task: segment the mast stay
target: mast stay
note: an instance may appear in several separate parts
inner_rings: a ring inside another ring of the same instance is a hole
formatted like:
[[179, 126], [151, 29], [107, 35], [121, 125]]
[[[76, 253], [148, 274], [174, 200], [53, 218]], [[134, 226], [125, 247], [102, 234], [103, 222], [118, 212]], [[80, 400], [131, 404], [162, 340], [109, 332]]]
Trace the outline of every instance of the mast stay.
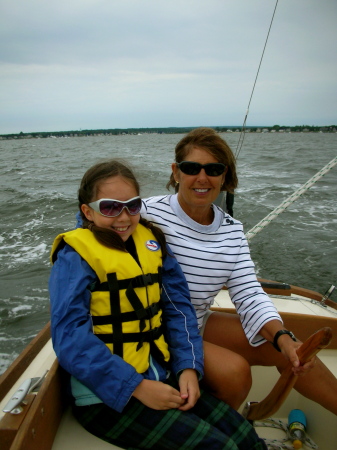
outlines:
[[263, 219], [250, 230], [246, 234], [247, 241], [250, 241], [255, 235], [269, 224], [273, 220], [304, 193], [313, 185], [324, 175], [334, 167], [337, 163], [337, 157], [332, 160], [311, 178], [284, 201]]
[[[337, 164], [337, 157], [336, 157], [319, 171], [310, 179], [284, 201], [263, 219], [246, 233], [247, 242], [249, 241], [279, 215], [322, 177]], [[252, 90], [240, 134], [236, 149], [235, 156], [238, 159], [244, 140], [247, 120], [250, 106], [259, 74], [269, 37], [278, 4], [278, 0], [276, 0], [274, 9], [265, 42]], [[232, 208], [234, 201], [234, 194], [227, 193], [226, 203]]]

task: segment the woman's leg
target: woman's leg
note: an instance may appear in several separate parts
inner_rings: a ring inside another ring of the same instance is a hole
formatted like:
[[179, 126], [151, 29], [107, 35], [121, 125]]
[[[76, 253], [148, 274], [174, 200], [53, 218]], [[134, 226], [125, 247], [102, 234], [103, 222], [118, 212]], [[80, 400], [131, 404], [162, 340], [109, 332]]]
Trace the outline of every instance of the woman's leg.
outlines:
[[134, 449], [176, 450], [204, 449], [247, 450], [265, 450], [266, 446], [263, 440], [259, 438], [251, 424], [233, 409], [206, 392], [202, 392], [201, 396], [194, 408], [186, 412], [175, 409], [159, 411], [148, 408], [136, 399], [132, 398], [123, 413], [118, 413], [105, 405], [101, 404], [74, 408], [74, 414], [84, 428], [98, 437], [123, 448]]
[[[279, 351], [278, 353], [270, 343], [266, 343], [256, 347], [252, 347], [249, 343], [244, 333], [239, 317], [235, 314], [230, 314], [215, 312], [208, 319], [203, 336], [204, 340], [220, 347], [226, 348], [241, 355], [250, 365], [275, 366], [281, 373], [287, 364], [287, 361]], [[337, 379], [321, 361], [317, 357], [317, 364], [310, 372], [303, 376], [299, 377], [295, 385], [296, 390], [306, 397], [318, 403], [335, 414], [337, 414]], [[226, 372], [225, 377], [230, 376]], [[293, 333], [297, 334], [295, 328]], [[205, 354], [205, 361], [207, 357]]]
[[245, 358], [227, 349], [211, 343], [204, 341], [204, 377], [202, 383], [207, 389], [212, 394], [232, 407], [237, 410], [246, 398], [251, 388], [252, 380], [250, 366]]

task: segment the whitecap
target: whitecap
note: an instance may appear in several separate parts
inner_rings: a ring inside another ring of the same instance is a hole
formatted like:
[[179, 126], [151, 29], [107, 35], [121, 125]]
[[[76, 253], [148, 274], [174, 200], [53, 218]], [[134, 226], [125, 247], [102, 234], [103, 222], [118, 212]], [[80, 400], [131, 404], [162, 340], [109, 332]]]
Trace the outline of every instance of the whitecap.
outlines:
[[37, 226], [41, 225], [42, 222], [43, 224], [43, 216], [39, 219], [34, 219], [29, 222], [28, 222], [24, 225], [24, 229], [31, 229], [36, 227]]
[[32, 306], [30, 305], [21, 305], [11, 309], [8, 314], [8, 317], [12, 318], [16, 318], [21, 317], [27, 315], [27, 311], [28, 312], [32, 310]]
[[12, 308], [11, 312], [15, 313], [25, 310], [31, 310], [32, 308], [32, 306], [30, 305], [22, 305]]
[[42, 243], [34, 247], [22, 247], [22, 251], [27, 252], [29, 252], [29, 256], [33, 258], [36, 258], [46, 253], [47, 251], [47, 245], [46, 243]]
[[2, 247], [7, 249], [12, 248], [17, 248], [17, 252], [13, 254], [13, 252], [5, 254], [6, 253], [0, 254], [0, 260], [5, 259], [7, 262], [7, 268], [13, 268], [18, 264], [27, 263], [32, 264], [34, 260], [38, 260], [43, 256], [48, 253], [48, 247], [46, 243], [41, 243], [36, 246], [19, 246], [23, 244], [21, 244], [16, 246], [12, 246]]

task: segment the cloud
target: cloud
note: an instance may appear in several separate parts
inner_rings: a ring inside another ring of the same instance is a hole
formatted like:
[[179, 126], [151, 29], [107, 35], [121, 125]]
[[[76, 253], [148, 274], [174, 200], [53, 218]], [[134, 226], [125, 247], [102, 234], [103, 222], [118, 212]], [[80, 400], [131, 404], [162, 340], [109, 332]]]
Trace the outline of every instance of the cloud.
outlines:
[[[85, 128], [108, 128], [147, 126], [241, 125], [245, 113], [275, 5], [272, 0], [191, 0], [166, 2], [162, 0], [84, 0], [78, 1], [2, 0], [0, 26], [0, 121], [0, 133]], [[327, 124], [336, 122], [335, 108], [332, 99], [336, 94], [337, 76], [335, 52], [337, 8], [335, 0], [320, 2], [313, 0], [281, 0], [278, 5], [252, 101], [248, 123], [269, 125], [280, 122], [290, 125], [300, 123]]]

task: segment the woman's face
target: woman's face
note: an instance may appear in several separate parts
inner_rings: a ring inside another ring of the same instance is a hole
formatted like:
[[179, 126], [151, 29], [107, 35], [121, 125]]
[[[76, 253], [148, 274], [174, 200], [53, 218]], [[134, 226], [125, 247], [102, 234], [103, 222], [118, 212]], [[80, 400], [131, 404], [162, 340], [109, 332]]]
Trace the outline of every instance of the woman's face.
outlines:
[[[196, 175], [187, 175], [180, 171], [175, 162], [173, 163], [172, 168], [175, 179], [179, 184], [178, 198], [180, 205], [187, 214], [192, 215], [198, 210], [202, 208], [208, 209], [218, 196], [222, 185], [225, 179], [225, 173], [218, 176], [207, 176], [205, 170], [201, 169], [200, 173]], [[197, 162], [201, 164], [215, 163], [219, 162], [216, 158], [204, 149], [195, 147], [190, 150], [185, 159], [187, 161]]]
[[[83, 212], [88, 220], [94, 222], [95, 225], [100, 227], [110, 229], [117, 233], [123, 240], [125, 242], [135, 230], [139, 222], [140, 214], [134, 215], [129, 214], [125, 207], [117, 217], [107, 217], [102, 215], [87, 205], [83, 204], [81, 208]], [[113, 199], [122, 201], [126, 201], [138, 196], [136, 189], [130, 181], [120, 176], [113, 176], [99, 183], [96, 198], [92, 199], [92, 202], [103, 198], [106, 199]]]

